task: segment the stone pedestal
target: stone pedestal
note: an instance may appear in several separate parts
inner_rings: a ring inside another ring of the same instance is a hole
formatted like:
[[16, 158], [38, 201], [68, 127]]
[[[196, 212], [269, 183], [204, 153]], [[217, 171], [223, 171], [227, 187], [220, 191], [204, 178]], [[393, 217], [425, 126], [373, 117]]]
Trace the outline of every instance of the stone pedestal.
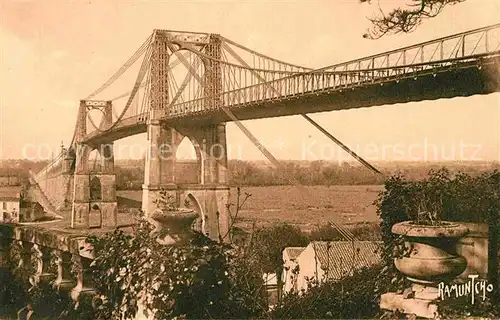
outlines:
[[380, 305], [381, 309], [385, 309], [394, 311], [398, 310], [401, 312], [409, 315], [412, 314], [418, 317], [429, 318], [436, 318], [438, 315], [436, 302], [438, 298], [438, 288], [428, 285], [417, 284], [415, 283], [402, 294], [392, 293], [387, 293], [382, 295]]
[[390, 292], [381, 295], [380, 308], [383, 309], [395, 311], [399, 311], [408, 315], [413, 314], [418, 317], [428, 318], [432, 319], [437, 317], [437, 305], [431, 300], [419, 299], [415, 297], [411, 298], [405, 298], [405, 294], [398, 294]]
[[408, 251], [404, 256], [395, 258], [394, 263], [397, 269], [413, 283], [403, 294], [389, 293], [381, 295], [380, 309], [399, 311], [405, 314], [412, 314], [418, 317], [429, 318], [438, 318], [437, 303], [439, 296], [437, 284], [442, 281], [451, 282], [466, 269], [467, 263], [465, 258], [456, 253], [457, 240], [468, 233], [468, 228], [452, 222], [443, 221], [440, 225], [419, 225], [409, 221], [394, 224], [392, 233], [404, 236], [405, 246]]

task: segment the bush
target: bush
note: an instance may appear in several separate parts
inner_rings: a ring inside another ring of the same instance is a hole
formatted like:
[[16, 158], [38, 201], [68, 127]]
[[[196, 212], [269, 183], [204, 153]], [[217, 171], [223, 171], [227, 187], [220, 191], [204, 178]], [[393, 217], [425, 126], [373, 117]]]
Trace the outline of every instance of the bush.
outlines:
[[0, 317], [6, 317], [11, 315], [24, 306], [25, 306], [27, 299], [27, 291], [25, 287], [21, 281], [13, 275], [10, 269], [6, 268], [0, 268]]
[[297, 246], [307, 246], [309, 239], [299, 228], [285, 223], [281, 223], [268, 228], [257, 229], [252, 236], [252, 242], [249, 249], [255, 252], [256, 258], [261, 265], [263, 272], [267, 273], [280, 272], [283, 264], [282, 257], [282, 252], [286, 247]]
[[102, 296], [102, 302], [97, 311], [99, 317], [106, 319], [127, 319], [135, 317], [138, 311], [139, 299], [148, 310], [157, 310], [156, 316], [161, 319], [180, 317], [200, 319], [211, 318], [246, 318], [262, 314], [267, 308], [264, 298], [262, 277], [253, 267], [253, 262], [241, 257], [244, 253], [233, 246], [212, 241], [200, 233], [195, 233], [187, 242], [168, 246], [158, 243], [155, 236], [151, 236], [151, 226], [142, 219], [132, 235], [128, 235], [118, 230], [101, 238], [92, 237], [87, 240], [94, 245], [96, 257], [92, 264], [93, 274], [97, 293]]
[[376, 223], [359, 223], [348, 227], [356, 238], [357, 239], [363, 241], [379, 241], [382, 239], [381, 236], [381, 232], [380, 225]]
[[285, 296], [281, 305], [277, 306], [271, 313], [271, 317], [275, 319], [344, 319], [374, 319], [379, 313], [379, 302], [374, 292], [375, 286], [373, 279], [381, 272], [381, 266], [369, 269], [362, 269], [355, 272], [353, 276], [347, 277], [340, 281], [336, 282], [326, 282], [319, 285], [312, 283], [305, 293], [291, 293]]

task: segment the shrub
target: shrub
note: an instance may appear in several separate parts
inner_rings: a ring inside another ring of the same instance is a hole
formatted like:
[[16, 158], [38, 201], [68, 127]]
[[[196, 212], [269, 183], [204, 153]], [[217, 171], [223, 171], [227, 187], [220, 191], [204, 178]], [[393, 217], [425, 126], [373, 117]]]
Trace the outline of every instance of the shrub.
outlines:
[[355, 272], [353, 276], [347, 277], [337, 282], [330, 281], [320, 284], [311, 283], [306, 292], [304, 293], [293, 292], [285, 296], [281, 305], [277, 306], [271, 313], [271, 317], [277, 319], [302, 319], [306, 318], [323, 319], [374, 319], [379, 313], [379, 301], [374, 293], [375, 287], [374, 279], [381, 270], [381, 266], [369, 269], [362, 269]]
[[96, 290], [103, 299], [97, 311], [99, 316], [106, 319], [130, 319], [138, 313], [139, 299], [148, 310], [156, 310], [156, 316], [161, 319], [178, 317], [197, 318], [245, 318], [262, 314], [267, 307], [262, 290], [263, 286], [262, 277], [252, 267], [252, 262], [245, 259], [240, 260], [242, 253], [231, 245], [215, 242], [196, 232], [191, 239], [185, 243], [166, 246], [157, 242], [155, 237], [151, 235], [151, 226], [142, 219], [132, 235], [128, 235], [118, 230], [101, 238], [89, 238], [96, 251], [96, 258], [92, 264], [93, 274], [96, 285]]

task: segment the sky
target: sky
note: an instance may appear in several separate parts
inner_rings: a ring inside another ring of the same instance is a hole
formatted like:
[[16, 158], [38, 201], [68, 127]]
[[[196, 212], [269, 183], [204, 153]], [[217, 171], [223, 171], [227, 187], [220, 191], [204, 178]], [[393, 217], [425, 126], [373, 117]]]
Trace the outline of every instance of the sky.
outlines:
[[[316, 68], [354, 59], [500, 22], [500, 0], [471, 0], [446, 8], [439, 17], [425, 21], [414, 33], [385, 36], [377, 40], [363, 39], [362, 34], [371, 26], [367, 18], [378, 12], [377, 1], [361, 5], [358, 0], [292, 1], [111, 1], [0, 0], [0, 159], [19, 158], [50, 158], [52, 153], [58, 153], [61, 141], [68, 145], [72, 137], [79, 101], [101, 86], [135, 51], [156, 28], [216, 33], [261, 53], [291, 63]], [[500, 160], [500, 94], [485, 95], [315, 114], [310, 116], [368, 161]], [[277, 159], [351, 161], [350, 157], [299, 115], [243, 122]], [[227, 125], [228, 154], [231, 159], [256, 160], [266, 159], [233, 123]], [[145, 134], [118, 141], [115, 145], [116, 158], [141, 158], [146, 144]], [[193, 158], [192, 148], [186, 140], [179, 150], [179, 158]], [[406, 2], [394, 0], [379, 0], [380, 5], [386, 10]]]

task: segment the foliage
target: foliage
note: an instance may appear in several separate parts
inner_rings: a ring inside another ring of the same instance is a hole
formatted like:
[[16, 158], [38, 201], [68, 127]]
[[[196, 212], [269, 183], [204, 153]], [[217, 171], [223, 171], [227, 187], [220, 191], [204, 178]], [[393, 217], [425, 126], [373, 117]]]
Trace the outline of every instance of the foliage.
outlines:
[[95, 312], [94, 307], [94, 297], [90, 294], [86, 294], [84, 295], [80, 295], [76, 303], [72, 302], [62, 313], [60, 316], [60, 320], [94, 320], [98, 319]]
[[[393, 176], [386, 181], [385, 188], [375, 203], [382, 221], [380, 227], [384, 247], [383, 252], [384, 265], [378, 268], [356, 272], [354, 276], [320, 285], [312, 283], [306, 294], [296, 293], [286, 296], [272, 313], [268, 315], [262, 273], [278, 273], [278, 280], [282, 269], [282, 250], [289, 246], [303, 246], [316, 237], [335, 237], [335, 231], [330, 227], [317, 228], [309, 237], [298, 228], [285, 224], [276, 225], [271, 228], [255, 230], [245, 245], [222, 244], [211, 240], [196, 232], [187, 243], [170, 246], [160, 245], [151, 234], [151, 226], [141, 217], [131, 235], [118, 230], [99, 238], [91, 237], [87, 239], [93, 245], [97, 257], [92, 264], [95, 287], [100, 298], [94, 319], [112, 319], [131, 318], [138, 313], [139, 301], [161, 318], [185, 317], [190, 318], [252, 318], [269, 316], [275, 318], [373, 318], [378, 312], [378, 294], [404, 288], [405, 284], [400, 274], [394, 269], [393, 260], [398, 253], [392, 250], [402, 240], [392, 235], [391, 228], [394, 223], [406, 220], [417, 220], [423, 200], [426, 208], [433, 208], [443, 220], [489, 222], [491, 226], [498, 219], [500, 178], [499, 171], [488, 172], [477, 176], [460, 173], [454, 174], [447, 170], [430, 171], [428, 177], [421, 181], [411, 181], [400, 175]], [[67, 308], [67, 318], [89, 311], [90, 301]], [[359, 237], [376, 235], [376, 229], [368, 225], [359, 227]], [[13, 271], [19, 259], [18, 251], [11, 250], [16, 259], [10, 259]], [[441, 309], [446, 310], [446, 304], [440, 304]], [[236, 205], [236, 214], [242, 206]], [[46, 292], [47, 297], [51, 297], [52, 293]], [[462, 310], [460, 314], [466, 314], [467, 310]]]
[[283, 263], [282, 258], [282, 252], [287, 247], [294, 247], [307, 246], [309, 240], [306, 235], [303, 234], [299, 228], [288, 224], [283, 223], [281, 224], [277, 224], [269, 228], [257, 229], [252, 236], [252, 241], [251, 250], [253, 250], [265, 273], [280, 272]]
[[8, 268], [0, 268], [0, 302], [1, 300], [0, 309], [0, 317], [5, 317], [13, 313], [22, 307], [26, 305], [27, 297], [27, 290], [25, 290], [24, 283], [18, 280], [21, 280], [16, 278]]
[[[238, 215], [240, 211], [243, 207], [247, 200], [251, 197], [250, 193], [246, 192], [242, 195], [241, 188], [237, 186], [236, 199], [236, 204], [231, 203], [227, 203], [226, 206], [229, 218], [229, 225], [227, 234], [221, 234], [219, 227], [219, 239], [221, 242], [226, 240], [227, 236], [231, 238], [229, 239], [233, 239], [235, 235], [234, 232], [235, 224], [238, 219]], [[219, 216], [216, 218], [219, 219]], [[234, 209], [234, 214], [233, 212]]]
[[[244, 318], [261, 313], [265, 306], [263, 302], [258, 308], [255, 304], [261, 300], [262, 278], [251, 269], [246, 268], [244, 279], [239, 269], [248, 261], [240, 260], [239, 252], [230, 245], [215, 242], [196, 232], [188, 242], [181, 245], [166, 246], [159, 244], [151, 234], [151, 228], [146, 221], [140, 220], [132, 236], [118, 230], [101, 238], [89, 238], [96, 251], [96, 257], [92, 266], [97, 291], [103, 298], [97, 312], [101, 318], [110, 319], [132, 318], [137, 314], [140, 301], [148, 310], [156, 310], [156, 316], [161, 319], [178, 317], [197, 318]], [[245, 285], [247, 290], [242, 290]]]
[[[466, 0], [412, 0], [410, 4], [405, 8], [398, 7], [386, 14], [379, 8], [379, 16], [369, 19], [373, 28], [364, 35], [364, 38], [377, 39], [389, 33], [408, 33], [415, 30], [423, 21], [424, 19], [433, 18], [439, 15], [446, 6], [458, 4]], [[370, 3], [372, 0], [359, 0], [363, 3], [365, 2]]]
[[[138, 223], [129, 234], [118, 229], [99, 238], [91, 236], [86, 239], [92, 246], [96, 256], [91, 265], [93, 287], [97, 293], [96, 299], [92, 301], [92, 295], [81, 295], [75, 305], [66, 293], [60, 293], [49, 284], [43, 283], [38, 286], [28, 280], [34, 272], [35, 261], [21, 263], [21, 248], [14, 243], [10, 251], [9, 268], [17, 277], [12, 277], [8, 274], [1, 274], [2, 279], [12, 279], [12, 281], [2, 281], [2, 301], [6, 301], [15, 308], [11, 310], [0, 310], [6, 314], [10, 314], [27, 305], [35, 310], [35, 315], [39, 317], [47, 316], [52, 319], [125, 319], [134, 317], [138, 313], [140, 304], [148, 310], [153, 311], [158, 319], [175, 318], [247, 318], [258, 317], [266, 314], [268, 307], [263, 279], [258, 260], [254, 259], [248, 247], [215, 242], [201, 234], [195, 233], [185, 242], [169, 246], [162, 245], [152, 233], [152, 227], [143, 217], [139, 217]], [[238, 201], [236, 215], [244, 202]], [[162, 199], [170, 199], [166, 192]]]
[[55, 287], [51, 281], [35, 281], [33, 276], [35, 271], [33, 267], [35, 261], [28, 261], [21, 263], [20, 249], [15, 242], [11, 244], [10, 256], [5, 267], [0, 269], [0, 300], [3, 304], [0, 308], [0, 316], [9, 317], [22, 309], [30, 308], [34, 311], [34, 315], [38, 318], [58, 319], [69, 320], [95, 320], [90, 303], [86, 303], [84, 297], [80, 297], [76, 304], [69, 295], [69, 292], [61, 292]]
[[[52, 317], [59, 316], [69, 309], [73, 306], [73, 302], [71, 298], [68, 294], [64, 294], [53, 287], [51, 283], [42, 283], [35, 287], [29, 292], [30, 296], [29, 300], [32, 306], [36, 313], [36, 316], [41, 318], [46, 317]], [[82, 319], [81, 317], [76, 319]]]
[[260, 274], [270, 274], [274, 273], [276, 275], [278, 290], [278, 300], [281, 296], [283, 264], [282, 252], [287, 247], [307, 246], [309, 240], [305, 234], [303, 234], [300, 228], [287, 224], [277, 224], [269, 228], [259, 229], [254, 232], [249, 247], [249, 249], [253, 257], [258, 263], [260, 267]]
[[158, 198], [154, 199], [153, 203], [157, 206], [157, 208], [163, 211], [175, 211], [179, 208], [173, 195], [170, 193], [165, 189], [161, 189], [159, 193], [159, 194]]
[[115, 166], [116, 186], [117, 190], [141, 190], [144, 182], [144, 166], [141, 166], [139, 162], [136, 166], [132, 167], [125, 167]]
[[[376, 288], [378, 293], [390, 291], [401, 291], [408, 286], [408, 282], [394, 267], [393, 259], [405, 254], [402, 238], [393, 234], [391, 228], [396, 223], [409, 220], [419, 221], [418, 213], [423, 199], [427, 202], [426, 206], [436, 208], [441, 219], [447, 221], [489, 223], [490, 248], [489, 252], [490, 263], [488, 267], [490, 271], [490, 277], [496, 278], [496, 267], [492, 267], [491, 261], [496, 261], [496, 251], [490, 247], [498, 241], [490, 241], [496, 235], [498, 228], [498, 211], [500, 207], [500, 172], [496, 170], [476, 176], [469, 175], [462, 173], [453, 174], [448, 170], [444, 168], [439, 170], [431, 170], [427, 179], [419, 181], [411, 181], [406, 179], [401, 175], [394, 175], [386, 181], [385, 190], [380, 193], [378, 198], [375, 202], [381, 221], [380, 225], [384, 244], [382, 255], [385, 265], [378, 278]], [[388, 278], [391, 282], [389, 286], [384, 285]]]
[[497, 319], [500, 314], [500, 305], [492, 301], [491, 297], [487, 296], [485, 301], [476, 302], [472, 305], [470, 296], [465, 296], [449, 299], [440, 302], [438, 306], [438, 312], [442, 315], [442, 319], [456, 319], [466, 317], [488, 317], [492, 319]]
[[[299, 228], [285, 224], [276, 225], [271, 228], [255, 230], [248, 243], [238, 246], [214, 242], [197, 233], [188, 244], [169, 246], [160, 245], [150, 233], [150, 226], [142, 219], [134, 231], [132, 235], [118, 230], [101, 238], [89, 238], [96, 251], [96, 258], [92, 266], [97, 291], [103, 298], [98, 310], [99, 317], [110, 319], [122, 317], [131, 318], [138, 312], [138, 297], [144, 299], [143, 303], [148, 309], [157, 310], [159, 318], [168, 318], [183, 316], [190, 318], [245, 318], [266, 316], [267, 304], [262, 273], [281, 273], [283, 248], [290, 246], [306, 246], [309, 241], [307, 235], [301, 232]], [[245, 194], [243, 201], [237, 202], [235, 217], [249, 195]], [[193, 300], [198, 303], [193, 307]]]
[[277, 306], [271, 313], [272, 319], [301, 319], [305, 318], [328, 319], [354, 319], [375, 318], [379, 312], [379, 301], [374, 293], [375, 285], [373, 280], [381, 270], [381, 266], [369, 269], [362, 269], [357, 271], [351, 276], [345, 278], [340, 281], [329, 281], [319, 285], [311, 281], [306, 292], [293, 292], [285, 296], [281, 305]]
[[355, 238], [361, 241], [380, 241], [381, 239], [380, 225], [379, 224], [371, 223], [358, 223], [360, 224], [355, 224], [351, 227], [347, 228], [350, 229], [353, 234]]

